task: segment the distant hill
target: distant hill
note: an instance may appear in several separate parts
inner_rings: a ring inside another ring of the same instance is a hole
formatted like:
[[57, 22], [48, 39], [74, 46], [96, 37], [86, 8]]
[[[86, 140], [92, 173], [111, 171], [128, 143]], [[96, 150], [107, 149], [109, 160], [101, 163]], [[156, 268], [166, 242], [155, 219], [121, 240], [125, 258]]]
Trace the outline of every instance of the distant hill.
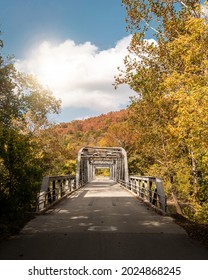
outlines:
[[112, 112], [108, 112], [110, 113], [99, 115], [101, 116], [92, 117], [82, 120], [75, 120], [67, 123], [65, 122], [60, 124], [56, 126], [57, 131], [59, 131], [59, 133], [67, 135], [68, 134], [72, 134], [78, 132], [76, 131], [81, 131], [85, 133], [90, 132], [88, 131], [93, 131], [102, 129], [104, 131], [113, 123], [123, 122], [127, 119], [127, 115], [128, 113], [127, 109], [123, 109], [123, 110]]
[[[110, 129], [123, 123], [127, 120], [128, 116], [128, 109], [123, 109], [123, 110], [112, 112], [95, 117], [91, 117], [83, 120], [76, 120], [66, 123], [61, 123], [55, 126], [55, 130], [58, 134], [63, 140], [65, 145], [70, 152], [71, 158], [76, 158], [78, 150], [82, 147], [87, 146], [103, 146], [108, 143], [107, 138], [109, 138]], [[115, 143], [112, 141], [112, 145]], [[106, 134], [108, 136], [106, 139]]]

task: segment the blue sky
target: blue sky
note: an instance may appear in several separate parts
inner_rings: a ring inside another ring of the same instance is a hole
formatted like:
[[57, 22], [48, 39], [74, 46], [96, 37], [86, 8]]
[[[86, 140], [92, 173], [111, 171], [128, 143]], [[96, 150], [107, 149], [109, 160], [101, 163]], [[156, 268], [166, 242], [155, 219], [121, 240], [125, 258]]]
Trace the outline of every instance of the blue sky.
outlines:
[[59, 117], [54, 118], [59, 122], [66, 122], [75, 119], [80, 119], [124, 108], [129, 104], [129, 97], [132, 93], [127, 86], [121, 86], [116, 92], [111, 84], [114, 82], [114, 77], [117, 73], [117, 67], [122, 65], [124, 57], [126, 53], [126, 48], [130, 41], [130, 35], [126, 32], [125, 15], [125, 8], [121, 6], [121, 0], [4, 0], [0, 0], [0, 29], [3, 33], [1, 37], [4, 42], [3, 54], [14, 54], [17, 61], [16, 65], [19, 70], [29, 73], [33, 73], [43, 84], [49, 87], [53, 91], [55, 96], [62, 99], [62, 112]]
[[111, 47], [119, 40], [126, 35], [125, 24], [125, 9], [121, 5], [121, 0], [71, 0], [0, 0], [0, 26], [3, 33], [3, 37], [5, 41], [5, 47], [9, 52], [14, 54], [19, 57], [24, 57], [24, 52], [34, 44], [37, 44], [43, 40], [62, 41], [69, 38], [73, 39], [77, 43], [81, 43], [89, 41], [103, 49]]

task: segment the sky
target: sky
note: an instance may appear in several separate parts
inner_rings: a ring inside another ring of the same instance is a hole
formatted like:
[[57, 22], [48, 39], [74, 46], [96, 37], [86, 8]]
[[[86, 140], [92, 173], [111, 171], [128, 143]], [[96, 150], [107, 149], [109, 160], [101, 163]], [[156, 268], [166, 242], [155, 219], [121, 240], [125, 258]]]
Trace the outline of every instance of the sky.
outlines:
[[[127, 33], [125, 19], [126, 15], [125, 8], [121, 4], [121, 0], [0, 0], [0, 30], [2, 33], [1, 38], [4, 42], [3, 55], [14, 55], [16, 68], [21, 71], [29, 74], [33, 74], [44, 86], [50, 89], [57, 98], [62, 100], [62, 113], [58, 116], [50, 116], [51, 120], [57, 122], [68, 122], [72, 120], [81, 119], [106, 113], [112, 111], [116, 111], [127, 107], [130, 103], [129, 97], [136, 94], [126, 85], [119, 86], [116, 91], [113, 85], [115, 76], [119, 74], [118, 67], [124, 68], [123, 60], [127, 52], [127, 48], [131, 39], [131, 35]], [[150, 35], [147, 39], [152, 39]]]
[[125, 9], [121, 4], [121, 0], [4, 0], [0, 0], [0, 29], [2, 33], [1, 38], [4, 42], [3, 55], [14, 55], [16, 62], [15, 64], [18, 70], [35, 75], [42, 84], [51, 89], [54, 95], [62, 100], [62, 113], [58, 116], [53, 116], [53, 120], [57, 122], [66, 122], [77, 119], [83, 119], [88, 117], [95, 116], [112, 111], [116, 111], [127, 107], [130, 102], [129, 96], [135, 95], [127, 85], [121, 85], [116, 91], [113, 86], [114, 80], [114, 76], [118, 74], [118, 67], [123, 67], [123, 60], [127, 52], [127, 48], [131, 39], [131, 35], [127, 33], [125, 19], [126, 16]]

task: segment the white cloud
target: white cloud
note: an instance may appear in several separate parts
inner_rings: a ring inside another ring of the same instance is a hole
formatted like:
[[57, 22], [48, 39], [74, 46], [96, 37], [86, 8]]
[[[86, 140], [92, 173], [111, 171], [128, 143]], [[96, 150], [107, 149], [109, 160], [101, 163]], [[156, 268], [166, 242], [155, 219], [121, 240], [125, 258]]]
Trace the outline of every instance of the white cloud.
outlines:
[[202, 5], [201, 5], [203, 16], [203, 17], [208, 18], [208, 6]]
[[122, 67], [124, 58], [127, 53], [127, 47], [130, 43], [131, 35], [130, 35], [117, 42], [116, 47], [105, 50], [100, 50], [94, 45], [89, 42], [77, 45], [74, 41], [68, 40], [58, 45], [54, 45], [48, 42], [44, 42], [37, 48], [31, 51], [28, 58], [21, 61], [17, 61], [16, 67], [21, 71], [34, 74], [39, 79], [41, 83], [49, 87], [53, 92], [56, 97], [61, 98], [63, 107], [73, 107], [78, 108], [82, 107], [92, 109], [102, 113], [113, 110], [118, 110], [120, 106], [128, 103], [129, 99], [129, 95], [132, 95], [132, 91], [126, 86], [121, 86], [115, 91], [112, 85], [114, 82], [114, 76], [118, 74], [117, 67]]

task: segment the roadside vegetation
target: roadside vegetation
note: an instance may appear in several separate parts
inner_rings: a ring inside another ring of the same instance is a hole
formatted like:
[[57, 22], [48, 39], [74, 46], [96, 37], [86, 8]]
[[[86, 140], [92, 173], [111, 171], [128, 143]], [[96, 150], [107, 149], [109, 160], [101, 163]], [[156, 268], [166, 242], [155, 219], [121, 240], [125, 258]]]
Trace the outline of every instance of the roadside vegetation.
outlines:
[[48, 132], [44, 132], [50, 125], [48, 118], [48, 113], [58, 113], [60, 106], [60, 101], [55, 99], [51, 92], [43, 87], [32, 77], [18, 72], [14, 66], [14, 62], [12, 58], [4, 58], [1, 54], [4, 42], [0, 41], [0, 179], [0, 232], [5, 236], [17, 231], [24, 222], [29, 217], [28, 213], [33, 212], [36, 204], [36, 197], [39, 190], [43, 174], [47, 171], [52, 156], [45, 139]]
[[[208, 33], [207, 0], [202, 7], [201, 1], [151, 1], [122, 0], [127, 12], [127, 27], [132, 33], [132, 39], [129, 49], [129, 54], [125, 59], [126, 71], [121, 71], [116, 80], [116, 86], [126, 83], [136, 92], [129, 109], [128, 123], [136, 140], [133, 144], [134, 172], [162, 177], [168, 194], [178, 214], [183, 215], [192, 221], [204, 224], [208, 224], [208, 86]], [[148, 32], [152, 33], [153, 40], [147, 40]]]

